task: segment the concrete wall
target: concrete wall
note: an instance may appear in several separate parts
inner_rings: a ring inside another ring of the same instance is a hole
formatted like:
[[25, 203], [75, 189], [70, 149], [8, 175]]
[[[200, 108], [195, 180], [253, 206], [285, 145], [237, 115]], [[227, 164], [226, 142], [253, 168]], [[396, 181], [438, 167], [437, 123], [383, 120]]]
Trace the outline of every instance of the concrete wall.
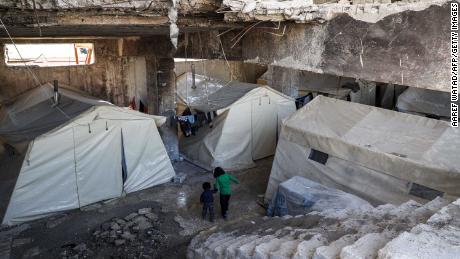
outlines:
[[[57, 80], [61, 83], [84, 91], [91, 95], [111, 102], [120, 106], [127, 106], [132, 98], [135, 96], [142, 99], [144, 103], [147, 103], [147, 83], [146, 56], [126, 56], [120, 48], [119, 40], [115, 39], [110, 40], [87, 40], [71, 41], [67, 40], [64, 42], [89, 42], [94, 43], [95, 49], [95, 63], [91, 65], [52, 67], [31, 67], [30, 69], [37, 77], [41, 83], [50, 82]], [[4, 46], [2, 43], [0, 53], [0, 79], [1, 83], [0, 92], [0, 100], [5, 101], [36, 86], [36, 83], [26, 67], [7, 67], [4, 61]], [[44, 39], [39, 42], [49, 42]]]
[[322, 74], [301, 70], [292, 69], [279, 66], [269, 66], [266, 74], [264, 74], [264, 79], [267, 80], [268, 84], [277, 90], [292, 97], [297, 97], [302, 94], [298, 92], [307, 89], [335, 88], [339, 88], [348, 82], [355, 82], [355, 78], [344, 77], [326, 74]]
[[191, 61], [183, 62], [183, 61], [175, 63], [175, 67], [176, 75], [178, 76], [186, 72], [191, 72], [191, 67], [192, 63], [195, 67], [195, 70], [197, 74], [205, 75], [222, 80], [228, 81], [233, 80], [244, 82], [252, 83], [256, 83], [257, 80], [268, 68], [264, 65], [245, 63], [241, 61], [227, 61], [218, 59], [220, 60], [207, 60], [197, 61], [189, 62]]
[[[221, 28], [220, 30], [210, 27], [207, 31], [191, 32], [182, 32], [179, 36], [179, 43], [174, 57], [181, 58], [211, 59], [241, 60], [242, 46], [240, 38], [240, 30], [232, 30], [230, 31], [225, 28]], [[235, 24], [227, 23], [230, 25], [235, 26]]]
[[397, 84], [448, 91], [449, 87], [449, 53], [450, 49], [449, 40], [449, 5], [433, 6], [421, 11], [407, 11], [391, 15], [375, 23], [370, 23], [354, 19], [350, 16], [345, 14], [339, 15], [329, 21], [319, 24], [287, 24], [284, 36], [278, 36], [271, 34], [272, 30], [262, 29], [255, 29], [248, 33], [243, 41], [243, 58], [249, 62], [267, 64], [315, 72], [362, 79], [379, 82]]

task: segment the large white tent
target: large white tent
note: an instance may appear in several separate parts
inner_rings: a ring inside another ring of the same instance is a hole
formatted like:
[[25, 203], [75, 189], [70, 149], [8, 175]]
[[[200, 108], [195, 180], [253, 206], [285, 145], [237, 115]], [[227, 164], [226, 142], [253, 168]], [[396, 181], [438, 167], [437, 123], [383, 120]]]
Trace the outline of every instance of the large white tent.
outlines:
[[446, 122], [345, 101], [319, 96], [287, 119], [283, 125], [265, 197], [269, 201], [280, 183], [296, 175], [305, 177], [321, 184], [355, 194], [376, 204], [383, 203], [393, 203], [398, 204], [411, 199], [422, 201], [430, 200], [437, 195], [460, 197], [460, 162], [458, 154], [460, 143], [460, 130], [452, 127]]
[[217, 114], [212, 127], [207, 124], [200, 128], [195, 136], [181, 138], [180, 143], [181, 154], [196, 164], [208, 169], [220, 166], [226, 169], [233, 170], [254, 167], [254, 161], [274, 154], [279, 130], [282, 121], [296, 110], [295, 100], [267, 86], [232, 81], [221, 87], [213, 87], [217, 89], [211, 94], [197, 98], [186, 104], [192, 111], [206, 113], [213, 112]]
[[86, 97], [76, 91], [63, 88], [59, 89], [60, 96], [59, 104], [53, 104], [53, 90], [51, 84], [46, 84], [18, 97], [15, 101], [3, 107], [0, 113], [0, 137], [7, 143], [23, 151], [23, 165], [14, 172], [8, 172], [16, 175], [16, 179], [3, 220], [3, 224], [13, 224], [45, 216], [55, 212], [82, 207], [95, 202], [122, 196], [123, 192], [130, 193], [169, 181], [175, 174], [158, 131], [157, 127], [166, 121], [164, 117], [152, 116], [128, 109], [114, 106], [109, 103]]

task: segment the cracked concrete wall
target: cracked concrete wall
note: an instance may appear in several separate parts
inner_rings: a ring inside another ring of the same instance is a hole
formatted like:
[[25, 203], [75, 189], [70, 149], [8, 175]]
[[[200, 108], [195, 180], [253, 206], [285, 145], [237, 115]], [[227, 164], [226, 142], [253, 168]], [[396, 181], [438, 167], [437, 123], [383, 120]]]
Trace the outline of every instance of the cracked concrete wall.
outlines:
[[[339, 16], [327, 22], [320, 24], [298, 24], [286, 23], [286, 28], [283, 36], [273, 35], [274, 30], [266, 29], [255, 29], [246, 35], [243, 41], [243, 57], [248, 62], [266, 64], [340, 76], [365, 79], [371, 81], [404, 85], [445, 91], [449, 91], [449, 53], [450, 49], [449, 40], [449, 5], [433, 6], [421, 11], [407, 11], [391, 15], [375, 23], [369, 23], [357, 20], [345, 14]], [[277, 32], [282, 31], [283, 25]]]
[[310, 89], [317, 89], [326, 88], [331, 89], [336, 88], [340, 88], [347, 83], [354, 83], [357, 79], [346, 77], [337, 76], [326, 74], [319, 74], [308, 71], [292, 69], [279, 66], [269, 66], [266, 74], [264, 74], [264, 78], [270, 86], [285, 94], [295, 98], [301, 96], [303, 91]]
[[221, 31], [210, 28], [208, 31], [195, 32], [191, 33], [181, 33], [179, 36], [179, 41], [177, 49], [174, 56], [181, 58], [210, 59], [242, 60], [242, 49], [241, 40], [234, 45], [236, 40], [231, 41], [238, 35], [239, 30], [226, 31]]
[[191, 72], [191, 67], [192, 63], [195, 67], [196, 74], [204, 75], [221, 80], [228, 81], [234, 80], [242, 82], [256, 83], [258, 78], [267, 70], [266, 66], [255, 64], [245, 63], [241, 61], [227, 61], [219, 59], [218, 60], [214, 59], [215, 60], [194, 61], [180, 62], [176, 62], [175, 67], [176, 75], [178, 76], [184, 74], [182, 73]]

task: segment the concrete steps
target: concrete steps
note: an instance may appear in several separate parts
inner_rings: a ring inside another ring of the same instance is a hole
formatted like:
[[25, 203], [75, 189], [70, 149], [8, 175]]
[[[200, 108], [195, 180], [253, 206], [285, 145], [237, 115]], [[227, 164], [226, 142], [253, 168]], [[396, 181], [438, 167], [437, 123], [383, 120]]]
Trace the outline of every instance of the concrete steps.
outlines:
[[[415, 251], [401, 245], [416, 239], [415, 244], [424, 246], [427, 250], [439, 248], [443, 250], [433, 254], [457, 255], [460, 259], [460, 200], [450, 204], [442, 198], [438, 198], [424, 205], [413, 201], [409, 201], [399, 206], [389, 205], [382, 205], [370, 210], [345, 214], [334, 212], [334, 216], [320, 215], [319, 219], [311, 221], [311, 217], [318, 217], [317, 213], [313, 213], [302, 216], [277, 218], [267, 218], [234, 227], [231, 232], [215, 229], [213, 233], [200, 234], [193, 239], [189, 247], [188, 258], [207, 258], [290, 259], [310, 258], [317, 259], [341, 258], [346, 259], [393, 258], [407, 257]], [[446, 242], [446, 244], [436, 246], [436, 242]], [[418, 255], [413, 257], [419, 259]]]
[[279, 249], [276, 250], [269, 253], [269, 258], [274, 259], [288, 259], [293, 257], [297, 250], [298, 245], [302, 241], [298, 240], [290, 240], [285, 242], [280, 245]]
[[[460, 199], [442, 208], [429, 218], [426, 223], [421, 223], [417, 225], [409, 231], [405, 231], [389, 242], [378, 252], [378, 259], [412, 258], [416, 259], [441, 258], [445, 258], [460, 259]], [[432, 210], [436, 209], [436, 205], [432, 209]]]
[[270, 253], [280, 249], [281, 246], [286, 242], [288, 242], [288, 240], [284, 238], [274, 238], [266, 242], [262, 243], [256, 246], [254, 250], [253, 258], [256, 259], [269, 259], [270, 257]]
[[312, 236], [309, 240], [305, 240], [299, 243], [296, 249], [296, 251], [292, 258], [295, 259], [312, 258], [313, 255], [318, 247], [321, 247], [327, 244], [328, 242], [327, 238], [326, 238], [320, 234], [319, 234]]
[[237, 257], [238, 258], [242, 258], [242, 259], [246, 258], [248, 259], [253, 258], [255, 248], [259, 245], [270, 241], [277, 237], [270, 235], [266, 235], [268, 236], [263, 236], [256, 239], [238, 248], [236, 253]]
[[314, 253], [312, 258], [315, 259], [331, 259], [338, 258], [339, 255], [342, 249], [346, 246], [353, 244], [359, 237], [360, 236], [356, 235], [349, 234], [344, 236], [343, 236], [327, 245], [323, 246], [317, 248]]
[[389, 232], [383, 232], [381, 233], [370, 233], [363, 236], [351, 245], [342, 248], [340, 254], [340, 258], [345, 259], [367, 259], [376, 258], [379, 250], [387, 244], [396, 234]]
[[232, 244], [227, 247], [225, 251], [225, 255], [224, 258], [235, 259], [237, 258], [237, 249], [241, 246], [245, 244], [249, 243], [258, 238], [259, 237], [254, 235], [250, 235], [248, 236], [244, 235], [243, 238], [238, 239]]

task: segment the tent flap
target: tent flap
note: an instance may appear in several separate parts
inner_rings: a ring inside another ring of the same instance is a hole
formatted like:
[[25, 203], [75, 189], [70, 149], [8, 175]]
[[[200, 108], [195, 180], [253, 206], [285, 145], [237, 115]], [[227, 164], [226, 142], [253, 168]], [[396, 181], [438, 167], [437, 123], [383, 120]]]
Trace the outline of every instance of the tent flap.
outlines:
[[124, 188], [127, 193], [137, 191], [160, 184], [170, 181], [175, 174], [167, 153], [154, 122], [146, 120], [147, 121], [138, 121], [123, 125], [122, 130], [124, 145], [124, 150], [127, 167], [127, 179], [124, 184]]
[[80, 207], [99, 201], [122, 196], [122, 174], [121, 133], [120, 129], [116, 127], [106, 128], [105, 121], [98, 120], [90, 124], [91, 134], [88, 126], [74, 126], [75, 142], [75, 160], [79, 206]]

